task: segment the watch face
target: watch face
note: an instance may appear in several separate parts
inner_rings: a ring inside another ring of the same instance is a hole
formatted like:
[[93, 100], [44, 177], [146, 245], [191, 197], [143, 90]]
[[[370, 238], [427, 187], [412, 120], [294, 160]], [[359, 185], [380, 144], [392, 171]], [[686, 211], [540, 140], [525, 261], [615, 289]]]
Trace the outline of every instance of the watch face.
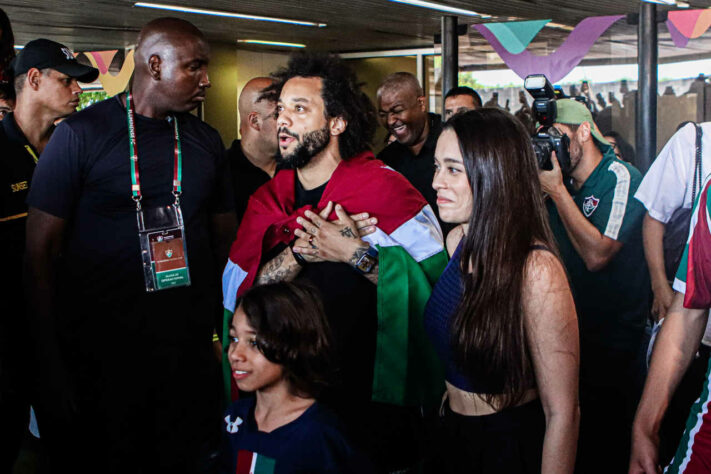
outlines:
[[372, 269], [375, 263], [374, 258], [369, 255], [365, 254], [359, 260], [356, 265], [356, 268], [360, 271], [364, 273], [369, 273]]

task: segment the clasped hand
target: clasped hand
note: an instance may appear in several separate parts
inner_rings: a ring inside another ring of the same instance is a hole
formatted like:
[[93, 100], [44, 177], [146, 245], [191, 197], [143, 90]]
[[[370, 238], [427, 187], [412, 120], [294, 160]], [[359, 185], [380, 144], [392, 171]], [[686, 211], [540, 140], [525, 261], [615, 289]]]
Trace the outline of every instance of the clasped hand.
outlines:
[[305, 211], [305, 217], [298, 217], [296, 222], [304, 228], [295, 230], [295, 235], [299, 238], [294, 242], [293, 251], [302, 255], [306, 261], [311, 262], [328, 261], [349, 263], [353, 256], [360, 249], [369, 245], [360, 238], [375, 231], [376, 218], [370, 218], [368, 213], [362, 213], [350, 216], [345, 211], [340, 204], [335, 204], [335, 211], [338, 218], [332, 221], [325, 220], [334, 208], [334, 203], [329, 201], [326, 207], [318, 214], [311, 211]]

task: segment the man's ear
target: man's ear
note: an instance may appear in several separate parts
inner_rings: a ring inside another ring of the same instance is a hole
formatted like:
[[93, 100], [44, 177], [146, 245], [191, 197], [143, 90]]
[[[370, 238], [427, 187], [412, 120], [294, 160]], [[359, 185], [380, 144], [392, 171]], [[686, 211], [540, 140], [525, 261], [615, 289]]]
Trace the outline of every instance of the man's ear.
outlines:
[[31, 68], [27, 71], [26, 80], [26, 85], [28, 85], [34, 90], [38, 90], [41, 79], [42, 73], [39, 69], [35, 68]]
[[340, 116], [329, 119], [329, 128], [331, 136], [336, 136], [342, 134], [345, 130], [347, 126], [347, 121], [341, 116]]
[[258, 113], [254, 111], [253, 111], [248, 114], [247, 120], [248, 126], [256, 131], [260, 131], [261, 127], [261, 125], [260, 118]]
[[585, 142], [591, 139], [592, 134], [591, 133], [591, 124], [588, 122], [583, 122], [578, 128], [577, 132], [580, 140], [584, 143]]
[[148, 65], [151, 76], [156, 80], [160, 80], [161, 76], [161, 66], [162, 62], [160, 56], [154, 54], [149, 57], [148, 61]]
[[417, 99], [418, 104], [419, 102], [420, 107], [423, 112], [426, 112], [427, 108], [426, 107], [426, 98], [423, 96], [419, 96]]

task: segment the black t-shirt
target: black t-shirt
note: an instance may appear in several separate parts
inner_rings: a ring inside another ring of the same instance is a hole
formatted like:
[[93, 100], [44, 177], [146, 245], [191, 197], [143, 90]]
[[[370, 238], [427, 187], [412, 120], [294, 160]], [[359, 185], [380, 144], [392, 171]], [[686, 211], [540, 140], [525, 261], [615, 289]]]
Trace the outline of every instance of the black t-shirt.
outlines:
[[[334, 338], [339, 370], [335, 386], [322, 397], [323, 401], [335, 409], [343, 417], [343, 411], [355, 409], [355, 404], [362, 406], [371, 399], [377, 324], [377, 286], [358, 273], [349, 264], [332, 262], [306, 263], [295, 280], [309, 282], [320, 291], [325, 310]], [[310, 190], [305, 190], [295, 172], [295, 210], [307, 205], [316, 207], [328, 183]], [[262, 263], [269, 261], [286, 247], [278, 246], [264, 256]]]
[[250, 162], [241, 149], [241, 144], [239, 140], [234, 140], [230, 148], [227, 152], [228, 158], [230, 162], [235, 201], [235, 209], [239, 223], [241, 222], [247, 207], [248, 201], [252, 194], [261, 186], [271, 179], [270, 175]]
[[445, 236], [455, 225], [444, 222], [439, 217], [438, 207], [436, 203], [436, 192], [432, 186], [434, 174], [434, 157], [437, 141], [442, 130], [441, 118], [438, 114], [428, 113], [429, 133], [418, 155], [414, 155], [408, 147], [395, 141], [386, 147], [378, 154], [378, 158], [386, 164], [406, 177], [411, 184], [422, 194], [435, 213]]
[[[419, 407], [401, 407], [372, 401], [373, 370], [374, 366], [378, 319], [377, 312], [377, 286], [346, 263], [322, 262], [305, 264], [295, 280], [309, 282], [320, 291], [325, 311], [334, 339], [338, 370], [334, 386], [323, 393], [319, 400], [332, 409], [344, 423], [348, 435], [370, 458], [380, 468], [392, 471], [411, 465], [421, 454], [418, 449], [422, 433]], [[295, 174], [295, 210], [307, 205], [317, 206], [328, 183], [311, 190], [305, 190]], [[285, 245], [279, 245], [263, 255], [261, 265], [267, 262], [284, 250]]]
[[[232, 211], [234, 203], [230, 182], [229, 166], [220, 137], [216, 131], [190, 114], [178, 114], [183, 161], [181, 208], [183, 212], [191, 286], [147, 293], [145, 289], [136, 217], [136, 207], [131, 196], [131, 174], [128, 132], [125, 107], [118, 96], [94, 105], [68, 118], [58, 126], [43, 154], [37, 168], [28, 201], [29, 205], [67, 221], [58, 290], [64, 310], [61, 314], [60, 326], [75, 338], [96, 337], [92, 330], [106, 329], [98, 322], [112, 319], [111, 334], [140, 334], [173, 340], [178, 345], [184, 340], [194, 340], [213, 328], [212, 309], [219, 300], [218, 272], [223, 262], [214, 262], [209, 231], [210, 214]], [[143, 208], [167, 205], [173, 202], [172, 189], [174, 150], [173, 124], [167, 120], [153, 119], [136, 114], [137, 152]]]

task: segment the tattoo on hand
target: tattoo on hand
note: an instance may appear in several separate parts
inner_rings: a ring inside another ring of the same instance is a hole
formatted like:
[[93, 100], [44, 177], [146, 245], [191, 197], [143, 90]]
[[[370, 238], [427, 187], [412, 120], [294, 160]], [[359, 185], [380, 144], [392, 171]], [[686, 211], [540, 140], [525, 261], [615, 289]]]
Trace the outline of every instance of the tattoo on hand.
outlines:
[[352, 238], [357, 238], [357, 236], [355, 235], [350, 227], [347, 226], [340, 230], [340, 234], [345, 237]]

